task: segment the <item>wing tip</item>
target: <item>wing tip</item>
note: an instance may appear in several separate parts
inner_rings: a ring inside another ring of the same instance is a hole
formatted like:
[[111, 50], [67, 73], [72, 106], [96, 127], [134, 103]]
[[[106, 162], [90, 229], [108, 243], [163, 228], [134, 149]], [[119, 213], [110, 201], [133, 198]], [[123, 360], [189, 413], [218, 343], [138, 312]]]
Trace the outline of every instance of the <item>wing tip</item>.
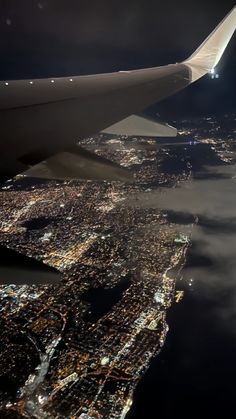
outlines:
[[198, 79], [206, 74], [216, 66], [219, 62], [223, 54], [235, 31], [236, 27], [236, 4], [220, 23], [216, 27], [204, 41], [188, 59], [182, 63], [186, 65], [191, 69], [192, 73], [192, 82]]

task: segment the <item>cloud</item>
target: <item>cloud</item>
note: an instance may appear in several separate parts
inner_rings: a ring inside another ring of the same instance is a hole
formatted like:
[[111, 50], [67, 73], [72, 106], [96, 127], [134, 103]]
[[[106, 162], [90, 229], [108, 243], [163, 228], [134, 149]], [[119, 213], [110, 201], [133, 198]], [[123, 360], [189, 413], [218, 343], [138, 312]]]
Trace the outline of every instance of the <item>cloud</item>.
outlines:
[[[168, 213], [171, 210], [171, 220], [174, 221], [173, 212], [187, 216], [189, 214], [197, 216], [199, 220], [198, 224], [193, 227], [192, 246], [189, 250], [187, 264], [184, 270], [185, 283], [189, 283], [189, 278], [194, 278], [196, 298], [199, 298], [199, 308], [202, 303], [209, 305], [210, 314], [219, 328], [226, 334], [236, 334], [236, 197], [235, 188], [236, 184], [233, 178], [236, 171], [236, 165], [226, 166], [206, 167], [202, 169], [202, 178], [182, 183], [172, 189], [164, 188], [138, 194], [134, 199], [130, 196], [129, 205], [137, 205], [143, 208], [156, 208]], [[177, 222], [182, 217], [176, 217]]]
[[143, 208], [158, 208], [161, 210], [170, 210], [178, 212], [188, 213], [200, 216], [204, 216], [215, 219], [231, 219], [232, 221], [236, 220], [236, 215], [235, 210], [236, 206], [235, 181], [227, 177], [225, 178], [221, 178], [201, 180], [194, 180], [190, 182], [185, 182], [175, 188], [163, 188], [158, 190], [154, 190], [150, 192], [142, 192], [129, 199], [129, 205], [137, 205]]

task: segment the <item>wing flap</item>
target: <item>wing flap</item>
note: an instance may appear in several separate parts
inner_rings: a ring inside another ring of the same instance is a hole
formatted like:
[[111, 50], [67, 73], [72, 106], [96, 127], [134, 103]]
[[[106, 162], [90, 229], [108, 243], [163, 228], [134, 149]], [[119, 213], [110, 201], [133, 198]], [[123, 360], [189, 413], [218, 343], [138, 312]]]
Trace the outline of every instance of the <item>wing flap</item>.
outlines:
[[49, 179], [57, 179], [61, 180], [72, 179], [99, 180], [103, 180], [129, 182], [133, 180], [133, 173], [129, 170], [109, 160], [99, 156], [78, 146], [77, 146], [70, 150], [59, 153], [25, 171], [23, 174], [27, 176]]
[[150, 118], [138, 115], [132, 115], [128, 117], [109, 127], [101, 132], [107, 134], [122, 135], [133, 136], [156, 137], [177, 137], [177, 129], [169, 125]]

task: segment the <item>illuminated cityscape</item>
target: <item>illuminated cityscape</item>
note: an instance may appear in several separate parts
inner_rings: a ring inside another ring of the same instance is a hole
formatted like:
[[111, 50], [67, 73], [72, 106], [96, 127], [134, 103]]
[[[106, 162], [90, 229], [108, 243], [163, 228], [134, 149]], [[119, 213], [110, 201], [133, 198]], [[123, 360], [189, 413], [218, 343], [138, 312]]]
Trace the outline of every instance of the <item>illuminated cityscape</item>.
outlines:
[[0, 352], [1, 386], [1, 418], [7, 412], [20, 418], [107, 418], [112, 419], [125, 418], [132, 404], [134, 390], [153, 358], [157, 356], [164, 344], [168, 330], [166, 316], [168, 308], [175, 303], [180, 303], [184, 293], [176, 287], [176, 279], [180, 275], [197, 217], [190, 218], [187, 223], [179, 221], [178, 215], [162, 209], [158, 206], [158, 200], [167, 188], [175, 188], [183, 182], [187, 182], [191, 185], [194, 157], [199, 147], [210, 147], [218, 162], [232, 163], [232, 146], [230, 129], [224, 130], [215, 118], [205, 118], [194, 122], [186, 120], [179, 122], [179, 137], [170, 141], [136, 138], [113, 137], [104, 135], [82, 140], [80, 144], [133, 170], [135, 175], [134, 183], [75, 181], [58, 182], [29, 179], [20, 176], [5, 183], [0, 191], [1, 211], [0, 238], [2, 243], [59, 269], [64, 274], [61, 284], [31, 285], [17, 284], [2, 285], [0, 302], [1, 318], [1, 348]]

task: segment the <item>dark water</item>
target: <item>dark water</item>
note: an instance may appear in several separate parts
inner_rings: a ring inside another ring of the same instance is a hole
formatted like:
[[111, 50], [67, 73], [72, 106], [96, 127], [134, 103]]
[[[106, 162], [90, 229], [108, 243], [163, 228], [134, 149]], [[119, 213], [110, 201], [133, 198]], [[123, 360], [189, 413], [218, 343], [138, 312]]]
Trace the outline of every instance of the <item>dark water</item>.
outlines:
[[123, 292], [130, 286], [131, 282], [129, 276], [127, 276], [115, 286], [107, 289], [102, 287], [98, 288], [92, 288], [85, 292], [82, 296], [82, 300], [83, 300], [91, 304], [90, 308], [87, 314], [85, 315], [84, 320], [94, 323], [100, 319], [103, 316], [112, 309], [113, 305], [115, 305], [122, 297]]
[[21, 225], [29, 230], [39, 230], [44, 228], [50, 224], [53, 220], [52, 218], [48, 218], [41, 216], [43, 217], [33, 218], [31, 219], [26, 221]]
[[[179, 289], [185, 289], [185, 297], [179, 304], [175, 304], [168, 313], [168, 322], [170, 329], [165, 346], [161, 354], [153, 361], [151, 366], [137, 387], [134, 398], [134, 404], [127, 419], [142, 419], [147, 418], [154, 419], [158, 418], [162, 419], [175, 417], [188, 418], [214, 418], [218, 417], [233, 418], [236, 405], [235, 397], [236, 381], [236, 340], [235, 335], [224, 329], [214, 314], [216, 306], [227, 309], [228, 293], [219, 295], [217, 299], [209, 296], [204, 286], [196, 284], [191, 291], [187, 280], [177, 283]], [[187, 263], [188, 267], [196, 263], [196, 257], [195, 250], [190, 250]]]

